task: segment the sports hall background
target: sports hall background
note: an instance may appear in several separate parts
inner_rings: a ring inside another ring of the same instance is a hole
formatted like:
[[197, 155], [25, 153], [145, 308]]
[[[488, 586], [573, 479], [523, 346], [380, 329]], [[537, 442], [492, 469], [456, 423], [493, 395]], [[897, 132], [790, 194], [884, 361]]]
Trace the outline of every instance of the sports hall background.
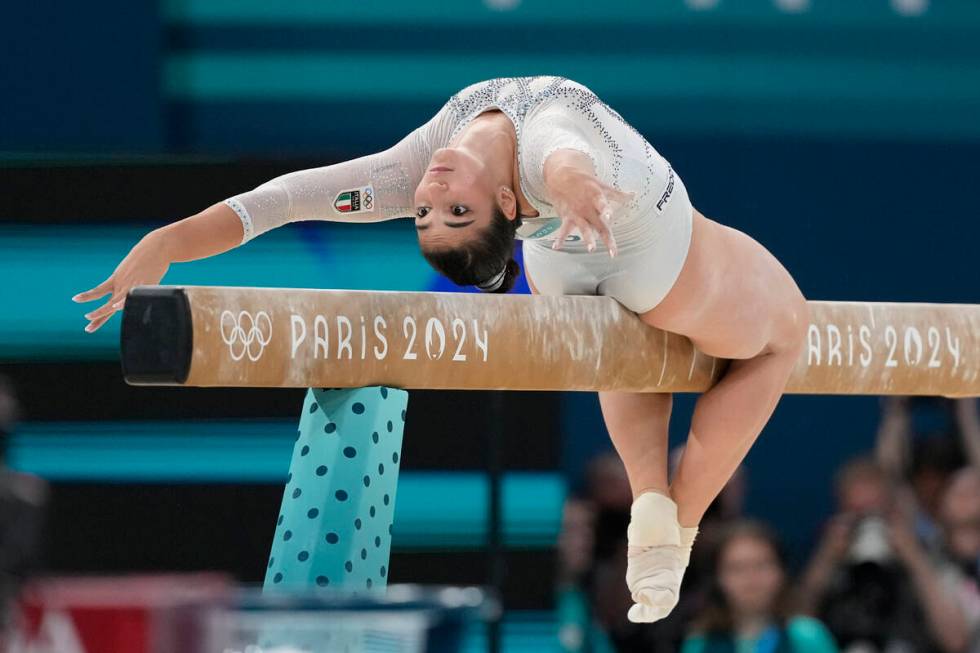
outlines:
[[[0, 17], [0, 361], [22, 404], [22, 418], [7, 437], [9, 466], [47, 479], [51, 490], [38, 558], [41, 569], [57, 573], [219, 569], [251, 582], [262, 578], [303, 391], [136, 388], [123, 384], [118, 363], [118, 315], [94, 335], [83, 333], [85, 309], [69, 297], [102, 281], [144, 233], [287, 171], [343, 160], [384, 148], [428, 118], [460, 87], [490, 77], [556, 73], [583, 82], [633, 124], [682, 174], [695, 206], [708, 216], [750, 233], [782, 260], [809, 299], [980, 302], [977, 201], [980, 173], [980, 5], [964, 0], [738, 0], [588, 1], [508, 0], [411, 1], [109, 0], [102, 2], [5, 2]], [[507, 641], [511, 647], [554, 635], [556, 546], [564, 497], [582, 489], [589, 459], [610, 448], [593, 394], [507, 393], [499, 415], [482, 392], [416, 392], [410, 398], [390, 581], [480, 583], [484, 576], [486, 435], [499, 420], [504, 431]], [[420, 258], [410, 221], [354, 227], [324, 222], [287, 225], [216, 259], [173, 265], [163, 283], [403, 290], [450, 290]], [[797, 563], [805, 559], [833, 502], [830, 480], [841, 461], [873, 448], [880, 406], [874, 397], [786, 397], [749, 457], [747, 512], [776, 526]], [[922, 401], [915, 417], [922, 433], [944, 429], [945, 412], [937, 402]], [[677, 396], [671, 442], [682, 442], [694, 397]]]

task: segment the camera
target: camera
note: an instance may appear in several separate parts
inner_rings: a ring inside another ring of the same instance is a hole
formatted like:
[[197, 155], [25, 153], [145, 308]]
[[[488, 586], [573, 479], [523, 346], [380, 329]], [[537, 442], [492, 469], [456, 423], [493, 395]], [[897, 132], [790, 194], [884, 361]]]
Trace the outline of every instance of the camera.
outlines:
[[847, 559], [855, 564], [872, 563], [883, 565], [891, 561], [894, 556], [888, 535], [888, 527], [883, 518], [877, 515], [870, 515], [861, 518], [854, 526], [850, 545], [847, 552]]

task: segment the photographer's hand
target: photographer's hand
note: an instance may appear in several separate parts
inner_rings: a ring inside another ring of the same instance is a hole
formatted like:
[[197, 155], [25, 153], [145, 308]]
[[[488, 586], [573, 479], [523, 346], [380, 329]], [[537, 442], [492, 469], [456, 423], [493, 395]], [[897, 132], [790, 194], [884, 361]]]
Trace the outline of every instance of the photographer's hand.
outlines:
[[875, 457], [879, 465], [894, 479], [901, 478], [909, 459], [911, 420], [908, 397], [900, 396], [887, 396], [880, 399], [881, 412], [876, 442]]
[[849, 545], [855, 521], [855, 516], [848, 513], [840, 513], [832, 517], [826, 524], [821, 538], [801, 576], [799, 591], [799, 599], [801, 611], [808, 614], [815, 614], [835, 568], [843, 558]]
[[841, 513], [831, 518], [826, 527], [820, 546], [821, 552], [829, 558], [832, 562], [837, 563], [842, 559], [846, 552], [850, 542], [856, 518], [851, 513]]
[[914, 523], [914, 498], [908, 488], [898, 488], [896, 492], [896, 499], [895, 504], [887, 515], [887, 520], [889, 540], [899, 559], [909, 567], [924, 563], [928, 564], [928, 557], [915, 532]]

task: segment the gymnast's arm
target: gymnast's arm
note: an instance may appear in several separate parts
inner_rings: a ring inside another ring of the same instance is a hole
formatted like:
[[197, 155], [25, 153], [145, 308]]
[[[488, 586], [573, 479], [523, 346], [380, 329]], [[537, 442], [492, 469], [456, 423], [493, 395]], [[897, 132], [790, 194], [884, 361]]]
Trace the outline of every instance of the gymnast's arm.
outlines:
[[155, 285], [161, 281], [171, 263], [190, 261], [217, 255], [244, 243], [260, 234], [292, 221], [318, 219], [357, 222], [373, 222], [411, 214], [414, 189], [424, 170], [435, 144], [444, 141], [452, 123], [446, 106], [435, 117], [388, 150], [342, 163], [282, 175], [254, 189], [213, 205], [199, 213], [151, 232], [137, 243], [109, 277], [97, 286], [71, 298], [76, 302], [87, 302], [112, 293], [106, 304], [84, 315], [90, 322], [84, 330], [94, 332], [116, 311], [121, 309], [128, 291], [138, 285]]
[[290, 222], [309, 220], [322, 220], [367, 223], [407, 216], [412, 213], [414, 188], [431, 152], [424, 125], [388, 150], [340, 163], [288, 173], [264, 183], [256, 188], [214, 204], [196, 215], [163, 227], [159, 231], [159, 245], [170, 262], [189, 261], [216, 255], [248, 242], [259, 235]]

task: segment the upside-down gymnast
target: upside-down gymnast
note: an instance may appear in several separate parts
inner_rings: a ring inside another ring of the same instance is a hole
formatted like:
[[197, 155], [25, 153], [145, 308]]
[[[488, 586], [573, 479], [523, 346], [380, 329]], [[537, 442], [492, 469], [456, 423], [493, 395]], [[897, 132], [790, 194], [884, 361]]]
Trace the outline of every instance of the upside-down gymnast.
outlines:
[[550, 295], [605, 295], [614, 298], [650, 326], [687, 336], [704, 353], [732, 361], [716, 384], [697, 399], [683, 459], [669, 485], [667, 471], [668, 423], [672, 405], [671, 394], [600, 392], [600, 404], [610, 437], [626, 468], [633, 493], [626, 581], [635, 603], [627, 616], [638, 623], [665, 617], [675, 605], [701, 517], [742, 460], [774, 411], [802, 346], [809, 318], [804, 297], [789, 273], [767, 249], [742, 232], [709, 219], [693, 208], [680, 177], [644, 137], [586, 87], [565, 78], [541, 76], [487, 80], [467, 87], [451, 97], [435, 116], [388, 150], [338, 164], [289, 173], [145, 235], [103, 283], [73, 298], [85, 302], [111, 294], [107, 303], [85, 315], [93, 332], [122, 307], [128, 290], [139, 284], [159, 284], [170, 264], [218, 255], [288, 222], [307, 220], [370, 222], [413, 216], [422, 253], [433, 267], [459, 285], [474, 285], [487, 292], [507, 292], [521, 271], [512, 257], [515, 239], [522, 240], [527, 279], [533, 292]]

